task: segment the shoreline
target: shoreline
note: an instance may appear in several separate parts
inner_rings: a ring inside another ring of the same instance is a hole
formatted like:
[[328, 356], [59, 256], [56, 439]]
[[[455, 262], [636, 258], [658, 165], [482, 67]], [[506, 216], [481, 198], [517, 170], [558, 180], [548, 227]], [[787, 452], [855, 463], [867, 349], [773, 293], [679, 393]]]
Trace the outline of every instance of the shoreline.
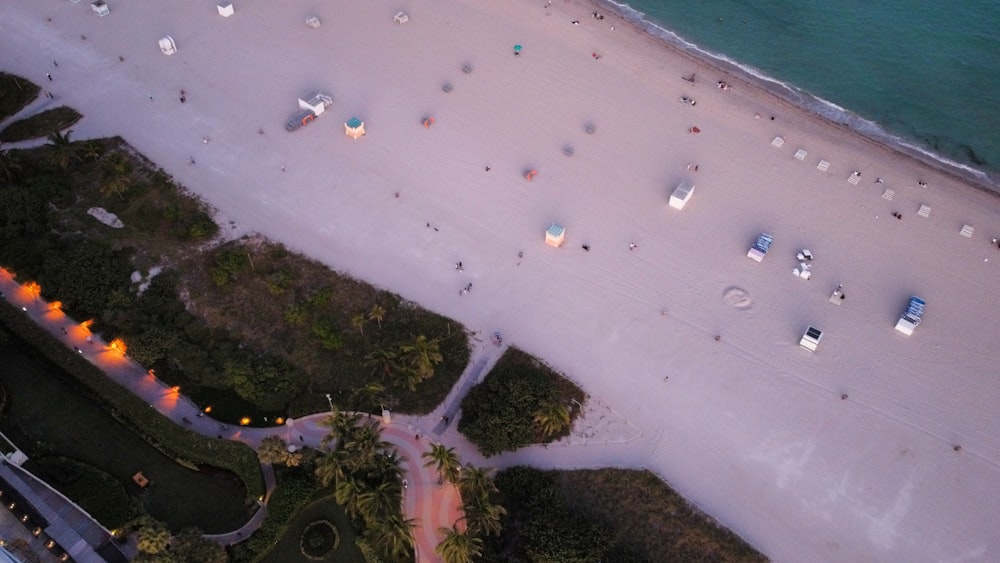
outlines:
[[[610, 0], [583, 0], [596, 10], [617, 17], [622, 25], [626, 25], [660, 43], [666, 48], [705, 69], [726, 75], [731, 81], [768, 93], [776, 100], [832, 126], [848, 130], [864, 140], [896, 154], [909, 158], [923, 165], [931, 171], [943, 174], [956, 181], [1000, 198], [1000, 171], [990, 171], [975, 168], [971, 165], [960, 163], [920, 145], [919, 141], [907, 139], [886, 129], [880, 123], [864, 118], [854, 112], [760, 71], [752, 72], [728, 56], [708, 51], [681, 37], [668, 28], [648, 19], [646, 14], [628, 5]], [[821, 108], [834, 108], [842, 114], [840, 119], [822, 113]], [[857, 124], [876, 129], [868, 132]]]

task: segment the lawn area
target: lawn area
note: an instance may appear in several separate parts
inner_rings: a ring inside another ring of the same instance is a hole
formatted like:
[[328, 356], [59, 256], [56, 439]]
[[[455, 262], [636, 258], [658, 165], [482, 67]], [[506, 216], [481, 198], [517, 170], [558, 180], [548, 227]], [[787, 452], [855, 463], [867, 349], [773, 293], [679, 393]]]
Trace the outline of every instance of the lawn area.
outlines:
[[[114, 477], [132, 499], [137, 499], [150, 515], [165, 522], [174, 532], [186, 526], [196, 526], [208, 534], [231, 531], [246, 522], [252, 513], [245, 503], [247, 493], [243, 484], [234, 474], [220, 470], [196, 471], [179, 464], [148, 443], [97, 405], [79, 384], [18, 339], [8, 336], [0, 341], [0, 382], [7, 392], [6, 410], [0, 424], [0, 429], [32, 457], [63, 456], [100, 470]], [[132, 480], [132, 475], [140, 471], [152, 482], [146, 489], [140, 489]], [[30, 470], [38, 470], [45, 479], [46, 464], [27, 465]]]
[[[344, 563], [365, 563], [365, 559], [355, 542], [355, 537], [349, 518], [342, 507], [337, 504], [329, 489], [324, 489], [315, 495], [312, 502], [305, 507], [289, 525], [285, 533], [274, 547], [261, 559], [261, 563], [291, 563], [317, 561]], [[300, 540], [305, 529], [311, 522], [327, 520], [336, 527], [339, 534], [339, 547], [323, 559], [309, 559], [300, 553]]]

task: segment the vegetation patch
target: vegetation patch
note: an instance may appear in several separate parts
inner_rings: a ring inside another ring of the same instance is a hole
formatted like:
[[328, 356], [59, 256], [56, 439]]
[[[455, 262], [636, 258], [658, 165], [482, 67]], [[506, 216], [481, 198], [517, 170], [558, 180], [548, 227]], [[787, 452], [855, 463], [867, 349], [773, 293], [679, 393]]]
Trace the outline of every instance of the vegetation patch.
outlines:
[[756, 563], [768, 560], [737, 536], [699, 511], [649, 471], [610, 469], [575, 471], [543, 471], [525, 467], [516, 467], [499, 472], [495, 481], [508, 514], [499, 538], [486, 538], [482, 561], [570, 561], [585, 562], [694, 561], [734, 563]]
[[310, 522], [302, 532], [300, 540], [300, 553], [311, 560], [324, 560], [338, 548], [340, 541], [340, 537], [337, 527], [327, 520], [321, 520]]
[[557, 440], [569, 434], [573, 420], [579, 415], [585, 396], [584, 392], [570, 381], [533, 357], [515, 348], [510, 348], [481, 383], [472, 388], [462, 402], [462, 415], [457, 428], [487, 456], [513, 450], [532, 443], [545, 443]]
[[82, 115], [72, 108], [65, 106], [60, 106], [55, 108], [44, 110], [38, 113], [12, 123], [0, 132], [0, 142], [14, 142], [43, 137], [55, 132], [67, 129], [82, 118]]
[[[465, 328], [442, 316], [428, 312], [394, 294], [330, 271], [326, 266], [270, 241], [248, 237], [200, 254], [186, 270], [183, 289], [192, 310], [213, 329], [235, 334], [252, 349], [269, 349], [299, 372], [276, 380], [266, 390], [285, 394], [291, 402], [289, 415], [296, 416], [326, 409], [325, 393], [330, 393], [336, 403], [344, 407], [379, 412], [381, 404], [351, 404], [350, 392], [375, 382], [383, 386], [382, 405], [404, 413], [427, 413], [442, 401], [468, 364], [470, 353]], [[305, 387], [314, 390], [310, 395], [300, 395]]]
[[40, 89], [37, 85], [21, 77], [3, 72], [0, 72], [0, 120], [14, 115], [22, 109], [39, 95]]

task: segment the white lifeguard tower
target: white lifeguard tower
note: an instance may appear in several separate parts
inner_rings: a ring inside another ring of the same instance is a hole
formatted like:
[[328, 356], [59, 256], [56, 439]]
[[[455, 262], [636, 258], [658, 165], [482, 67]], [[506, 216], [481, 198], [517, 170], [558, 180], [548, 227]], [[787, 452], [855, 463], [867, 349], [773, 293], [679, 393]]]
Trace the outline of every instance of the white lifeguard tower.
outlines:
[[220, 16], [226, 17], [231, 17], [234, 13], [234, 8], [232, 3], [227, 1], [222, 1], [217, 4], [217, 9]]
[[551, 246], [558, 248], [564, 243], [565, 237], [565, 228], [557, 223], [552, 223], [545, 232], [545, 242]]
[[104, 0], [97, 0], [91, 4], [92, 9], [98, 16], [103, 17], [110, 14], [110, 10], [107, 4]]
[[159, 40], [159, 46], [162, 53], [169, 56], [173, 54], [177, 51], [175, 43], [171, 36], [165, 36]]

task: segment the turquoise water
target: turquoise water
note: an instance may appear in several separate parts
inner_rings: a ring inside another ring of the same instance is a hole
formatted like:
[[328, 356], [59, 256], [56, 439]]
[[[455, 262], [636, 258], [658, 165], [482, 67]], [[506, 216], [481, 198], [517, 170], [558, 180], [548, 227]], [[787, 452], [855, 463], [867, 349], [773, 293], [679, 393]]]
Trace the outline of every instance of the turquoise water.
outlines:
[[792, 87], [789, 94], [811, 110], [886, 141], [912, 146], [967, 169], [997, 187], [1000, 182], [1000, 0], [964, 0], [960, 2], [890, 0], [878, 2], [851, 0], [723, 0], [678, 2], [674, 0], [628, 0], [625, 11], [663, 29], [646, 28], [670, 40], [684, 42], [742, 66], [746, 71]]

